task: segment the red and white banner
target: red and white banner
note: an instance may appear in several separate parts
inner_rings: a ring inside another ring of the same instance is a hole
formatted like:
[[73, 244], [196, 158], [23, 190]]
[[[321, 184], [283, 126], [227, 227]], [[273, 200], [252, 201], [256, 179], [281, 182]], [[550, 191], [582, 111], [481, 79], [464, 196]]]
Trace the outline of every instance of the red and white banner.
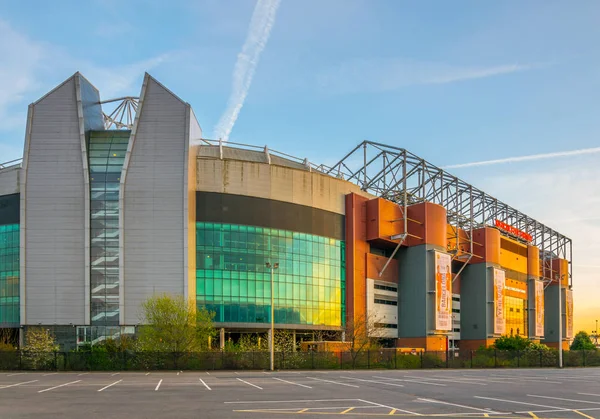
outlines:
[[435, 251], [434, 253], [435, 261], [435, 293], [436, 297], [435, 320], [435, 329], [443, 331], [452, 331], [452, 285], [451, 262], [451, 256], [447, 254]]
[[505, 272], [502, 270], [494, 268], [493, 280], [494, 288], [494, 333], [502, 335], [506, 333], [505, 308]]

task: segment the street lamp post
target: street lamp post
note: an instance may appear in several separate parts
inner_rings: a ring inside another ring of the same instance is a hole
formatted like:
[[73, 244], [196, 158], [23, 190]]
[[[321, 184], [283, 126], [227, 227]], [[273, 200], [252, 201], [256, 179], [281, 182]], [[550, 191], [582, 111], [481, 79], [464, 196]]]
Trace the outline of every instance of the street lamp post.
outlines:
[[266, 262], [266, 266], [270, 271], [271, 296], [271, 303], [270, 318], [271, 316], [270, 341], [269, 343], [270, 347], [270, 370], [274, 372], [274, 270], [279, 268], [279, 263], [274, 263]]
[[559, 364], [559, 368], [563, 368], [563, 361], [562, 338], [562, 278], [564, 277], [564, 273], [562, 276], [556, 275], [555, 278], [557, 279], [558, 285], [558, 324], [559, 322], [558, 331], [558, 342]]

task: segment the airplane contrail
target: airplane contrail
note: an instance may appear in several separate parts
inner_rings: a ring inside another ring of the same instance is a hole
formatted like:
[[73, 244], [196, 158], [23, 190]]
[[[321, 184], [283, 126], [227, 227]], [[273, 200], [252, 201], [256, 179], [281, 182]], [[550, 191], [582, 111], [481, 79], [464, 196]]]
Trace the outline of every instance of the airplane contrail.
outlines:
[[258, 0], [254, 9], [246, 38], [242, 50], [238, 55], [236, 63], [234, 68], [232, 80], [232, 89], [225, 112], [222, 115], [214, 130], [214, 138], [227, 141], [242, 108], [250, 87], [260, 56], [266, 45], [273, 27], [280, 0]]
[[547, 159], [553, 158], [592, 154], [600, 153], [600, 147], [596, 147], [594, 148], [590, 148], [567, 151], [548, 153], [524, 156], [516, 157], [512, 157], [501, 159], [490, 160], [475, 162], [450, 165], [442, 167], [445, 169], [451, 169], [473, 167], [500, 164]]

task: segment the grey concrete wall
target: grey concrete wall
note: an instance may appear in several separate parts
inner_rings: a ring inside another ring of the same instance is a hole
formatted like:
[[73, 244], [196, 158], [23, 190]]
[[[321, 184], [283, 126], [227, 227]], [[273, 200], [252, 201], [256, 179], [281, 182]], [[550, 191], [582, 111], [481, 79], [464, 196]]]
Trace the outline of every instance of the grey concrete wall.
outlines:
[[85, 309], [86, 245], [86, 219], [85, 204], [88, 198], [85, 192], [80, 122], [84, 120], [78, 111], [76, 74], [30, 107], [25, 149], [21, 201], [21, 265], [21, 322], [25, 324], [84, 324], [86, 317]]
[[140, 320], [140, 304], [155, 293], [184, 294], [184, 285], [187, 275], [184, 257], [187, 239], [184, 233], [184, 225], [187, 221], [187, 213], [184, 217], [184, 208], [186, 176], [185, 170], [189, 133], [188, 105], [181, 100], [151, 77], [146, 75], [137, 118], [121, 178], [121, 197], [122, 201], [121, 222], [122, 263], [121, 322], [125, 324], [137, 324]]
[[288, 202], [317, 208], [340, 214], [345, 214], [345, 195], [352, 192], [371, 198], [375, 197], [360, 190], [358, 186], [346, 181], [318, 173], [305, 170], [279, 166], [275, 164], [235, 160], [222, 160], [211, 158], [200, 158], [197, 162], [197, 191], [215, 192], [258, 197]]
[[17, 167], [12, 168], [0, 169], [0, 196], [7, 195], [15, 194], [20, 192], [19, 180], [20, 176], [20, 169], [21, 168]]
[[493, 299], [493, 274], [490, 265], [483, 263], [468, 265], [461, 274], [461, 339], [486, 339], [493, 329], [493, 304], [489, 304]]
[[[559, 333], [558, 328], [559, 317], [558, 304], [558, 293], [559, 287], [555, 285], [553, 286], [548, 286], [545, 290], [544, 296], [545, 316], [544, 320], [545, 326], [544, 328], [545, 334], [543, 342], [549, 343], [547, 342], [555, 343], [559, 341], [558, 336]], [[565, 338], [566, 331], [565, 324], [565, 315], [564, 315], [566, 306], [565, 301], [565, 294], [563, 289], [561, 304], [562, 319], [561, 320], [563, 338]]]

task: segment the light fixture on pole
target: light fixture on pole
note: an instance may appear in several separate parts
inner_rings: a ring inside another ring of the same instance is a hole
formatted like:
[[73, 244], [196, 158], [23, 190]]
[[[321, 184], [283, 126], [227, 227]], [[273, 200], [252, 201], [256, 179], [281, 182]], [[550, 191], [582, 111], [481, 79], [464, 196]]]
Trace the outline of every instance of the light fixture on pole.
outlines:
[[279, 263], [274, 263], [266, 262], [265, 266], [270, 270], [271, 295], [271, 304], [270, 317], [271, 323], [269, 347], [270, 345], [270, 370], [274, 372], [274, 270], [279, 268]]
[[559, 368], [563, 368], [563, 361], [562, 338], [562, 278], [564, 277], [564, 273], [563, 276], [555, 275], [555, 279], [557, 280], [558, 284], [558, 344], [559, 364]]

